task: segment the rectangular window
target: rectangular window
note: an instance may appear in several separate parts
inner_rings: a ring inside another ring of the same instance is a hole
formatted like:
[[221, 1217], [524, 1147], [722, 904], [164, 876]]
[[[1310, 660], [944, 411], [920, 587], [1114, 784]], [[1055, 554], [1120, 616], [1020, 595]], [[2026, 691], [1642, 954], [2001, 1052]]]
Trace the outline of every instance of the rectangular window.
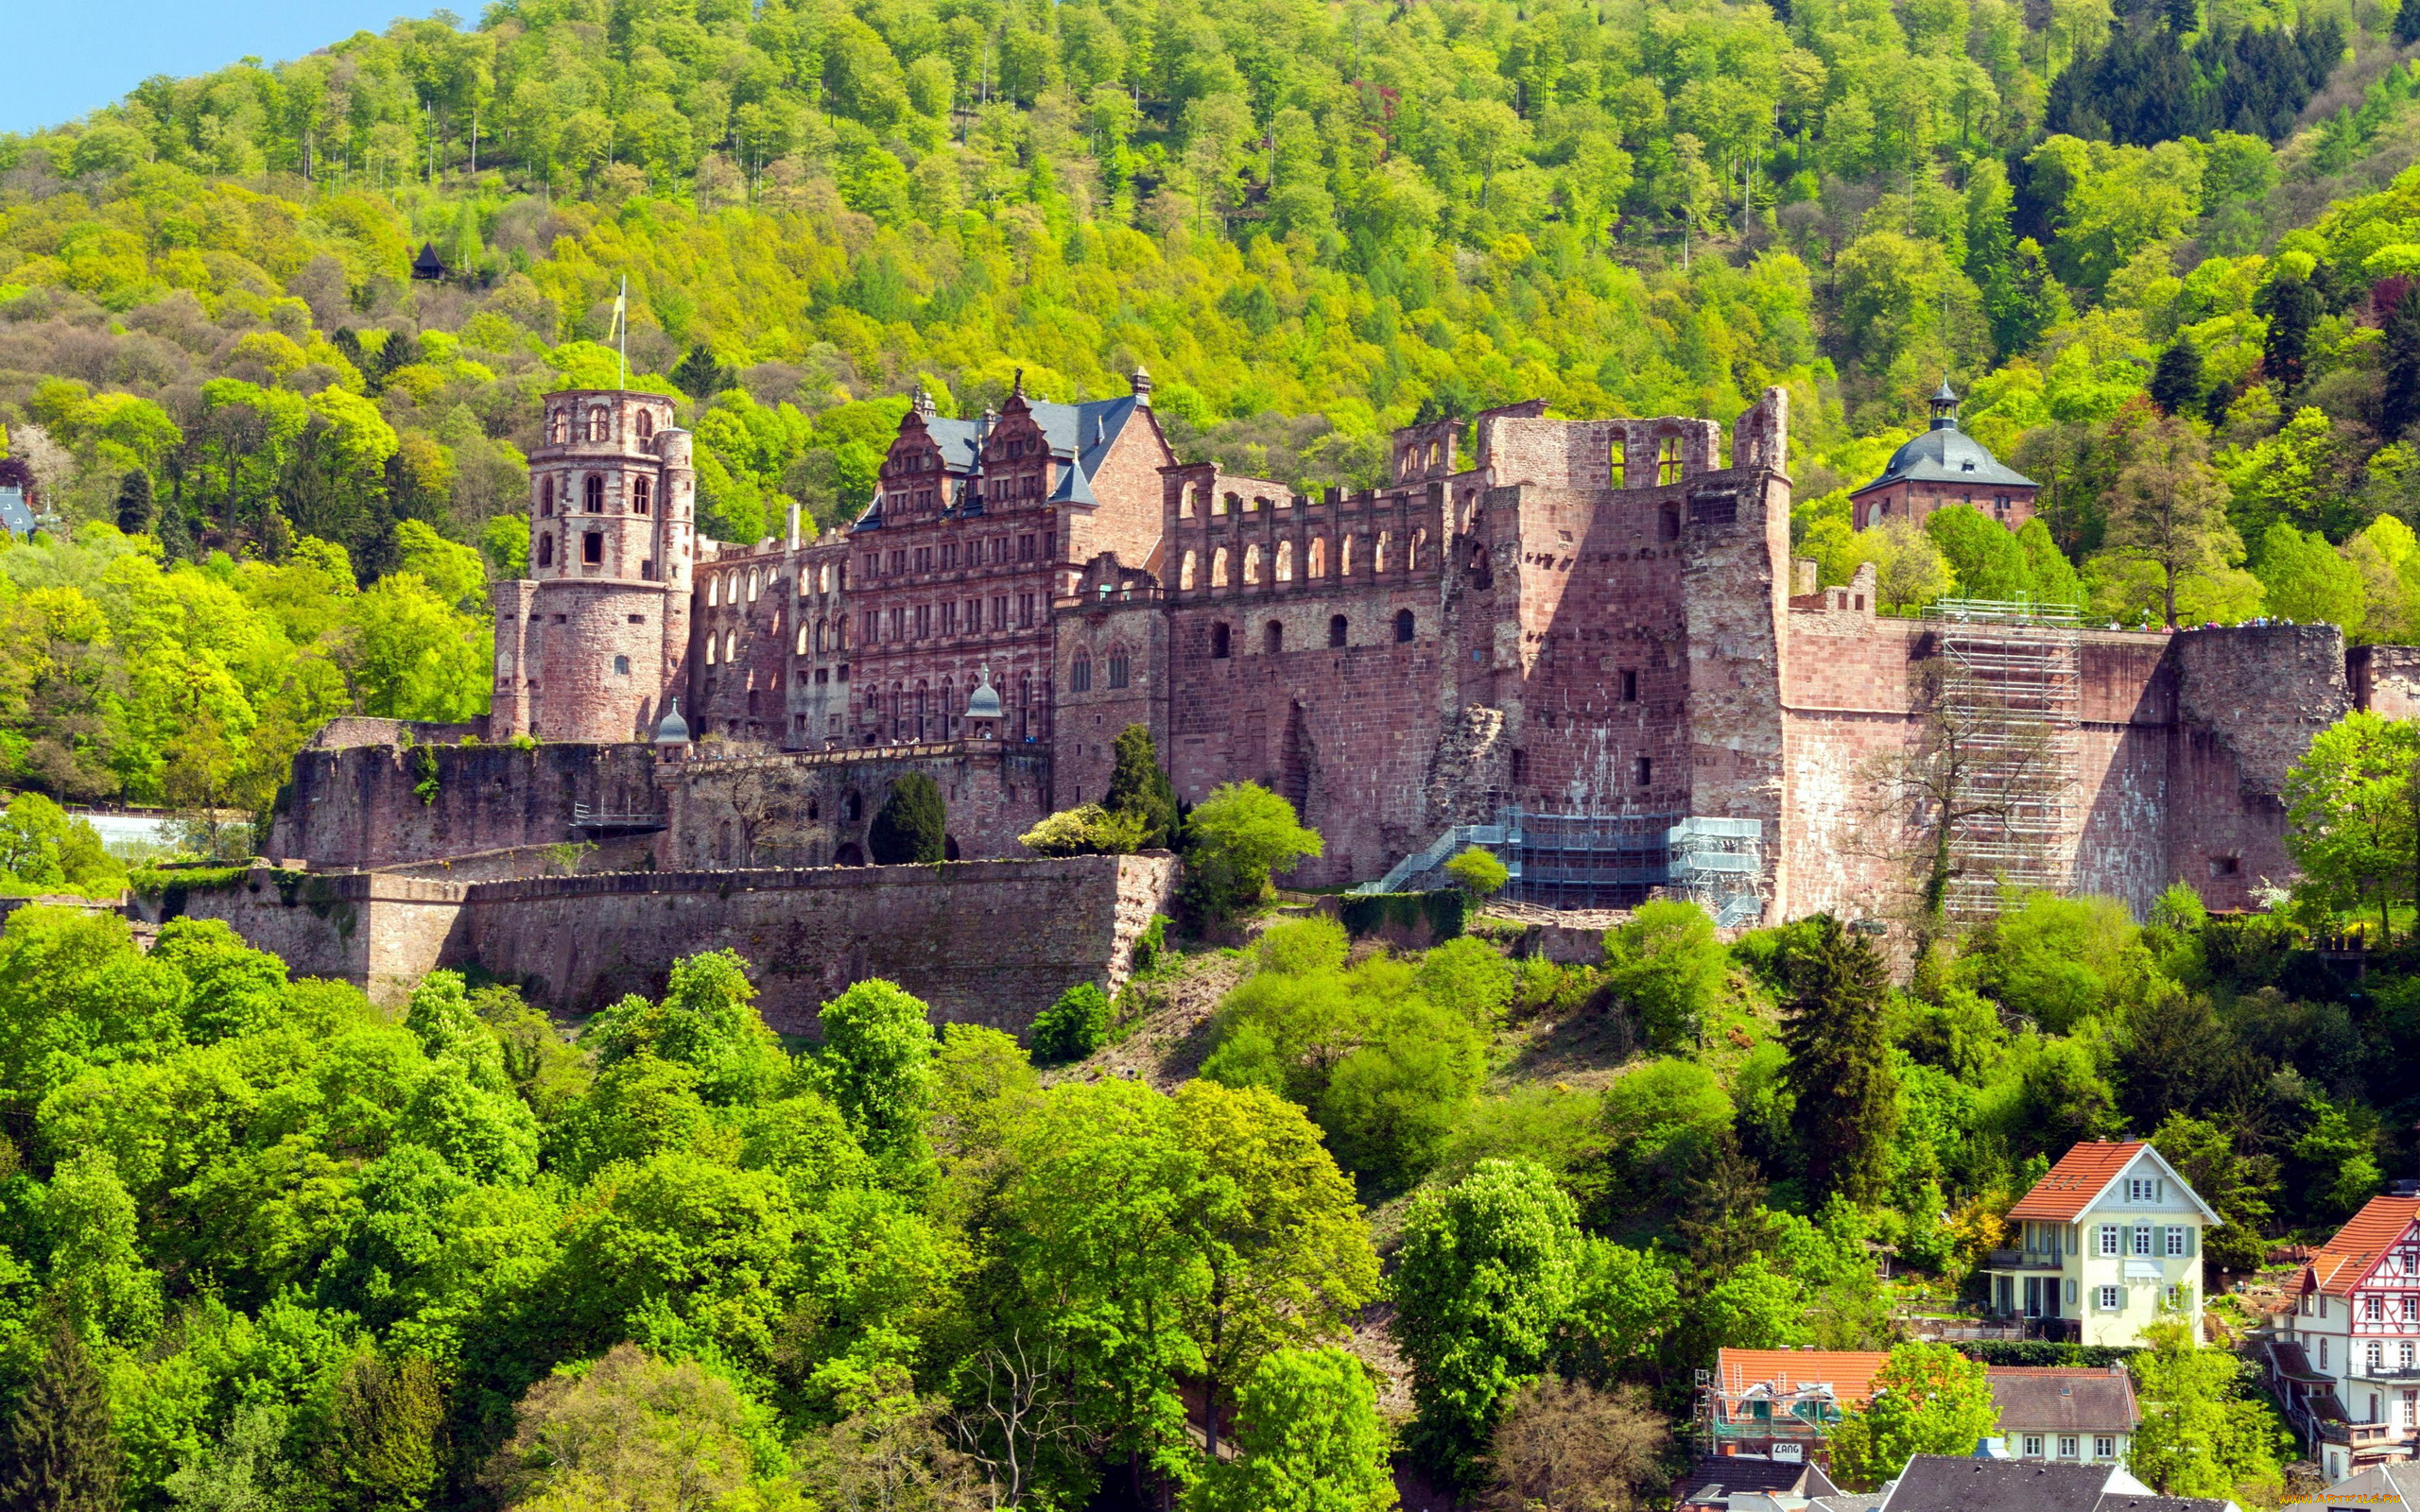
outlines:
[[958, 564], [959, 546], [954, 542], [943, 544], [942, 549], [942, 564], [943, 570], [955, 569]]
[[907, 551], [902, 548], [892, 550], [890, 554], [889, 571], [894, 575], [903, 575], [907, 570]]
[[1641, 787], [1651, 786], [1652, 773], [1652, 763], [1651, 757], [1643, 755], [1634, 758], [1634, 785]]
[[864, 612], [862, 624], [861, 642], [871, 644], [878, 639], [878, 618], [877, 611], [869, 610]]
[[2106, 1312], [2122, 1312], [2122, 1288], [2112, 1285], [2105, 1285], [2099, 1288], [2099, 1305], [2100, 1310]]
[[2105, 1257], [2119, 1256], [2122, 1252], [2119, 1226], [2104, 1225], [2100, 1228], [2100, 1239], [2099, 1253]]
[[954, 635], [957, 629], [958, 605], [955, 601], [946, 601], [941, 605], [941, 633], [945, 636]]
[[2114, 1458], [2116, 1452], [2115, 1435], [2094, 1435], [2094, 1458], [2101, 1460]]
[[992, 600], [992, 627], [995, 630], [1004, 630], [1010, 627], [1009, 617], [1010, 599], [1005, 595], [994, 595]]
[[1638, 676], [1636, 670], [1623, 670], [1620, 674], [1620, 700], [1626, 702], [1638, 700]]
[[2165, 1252], [2168, 1257], [2183, 1257], [2187, 1252], [2187, 1228], [2179, 1226], [2167, 1228], [2165, 1234], [2166, 1244]]
[[1023, 562], [1029, 562], [1036, 559], [1037, 537], [1029, 533], [1018, 536], [1018, 561]]
[[983, 627], [982, 599], [978, 598], [971, 598], [965, 601], [965, 620], [967, 628], [970, 633], [979, 633]]
[[1035, 622], [1035, 595], [1029, 593], [1019, 595], [1019, 627], [1031, 627]]
[[2022, 1436], [2021, 1451], [2023, 1457], [2042, 1458], [2044, 1447], [2044, 1437], [2038, 1435], [2027, 1435]]
[[2384, 1299], [2377, 1296], [2370, 1296], [2364, 1298], [2364, 1319], [2370, 1321], [2384, 1321]]
[[929, 605], [918, 605], [914, 610], [914, 631], [916, 639], [926, 639], [931, 635], [931, 609]]
[[880, 569], [880, 553], [871, 552], [866, 555], [865, 565], [866, 576], [870, 578], [879, 575]]
[[2152, 1229], [2148, 1225], [2136, 1227], [2134, 1231], [2133, 1255], [2139, 1257], [2149, 1257], [2153, 1253], [2152, 1245]]
[[917, 547], [914, 554], [914, 570], [921, 575], [932, 571], [932, 551], [930, 547]]
[[599, 532], [592, 531], [583, 535], [582, 558], [584, 564], [601, 564], [603, 554], [603, 535]]
[[2058, 1439], [2059, 1451], [2059, 1457], [2066, 1459], [2078, 1458], [2079, 1436], [2071, 1435], [2061, 1435]]

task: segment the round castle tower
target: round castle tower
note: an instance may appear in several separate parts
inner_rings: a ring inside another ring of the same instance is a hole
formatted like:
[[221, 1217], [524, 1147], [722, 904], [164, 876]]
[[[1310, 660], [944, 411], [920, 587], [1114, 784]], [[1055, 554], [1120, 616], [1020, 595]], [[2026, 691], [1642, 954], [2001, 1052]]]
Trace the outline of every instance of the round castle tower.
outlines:
[[493, 739], [529, 733], [542, 742], [617, 743], [649, 739], [668, 699], [685, 694], [694, 541], [695, 484], [690, 434], [675, 425], [672, 399], [624, 390], [572, 390], [546, 395], [542, 443], [530, 454], [530, 578], [493, 587], [498, 656], [490, 726]]

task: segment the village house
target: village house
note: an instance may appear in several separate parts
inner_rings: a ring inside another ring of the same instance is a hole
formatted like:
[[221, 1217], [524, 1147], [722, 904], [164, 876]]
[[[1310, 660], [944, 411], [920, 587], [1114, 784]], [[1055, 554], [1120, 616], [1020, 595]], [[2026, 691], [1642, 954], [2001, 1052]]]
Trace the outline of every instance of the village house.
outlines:
[[2013, 1455], [2022, 1459], [2090, 1464], [2123, 1463], [2141, 1418], [2130, 1372], [2120, 1364], [2101, 1368], [1993, 1366], [1986, 1372], [1999, 1416], [1999, 1432]]
[[2378, 1466], [2407, 1462], [2420, 1456], [2420, 1195], [2376, 1196], [2309, 1258], [2297, 1279], [2290, 1310], [2275, 1315], [2264, 1349], [2270, 1384], [2331, 1484]]
[[2022, 1320], [2028, 1336], [2092, 1345], [2139, 1346], [2145, 1327], [2166, 1314], [2199, 1320], [2202, 1299], [2202, 1232], [2221, 1219], [2149, 1143], [2141, 1142], [2090, 1142], [2075, 1144], [2008, 1214], [2019, 1244], [1987, 1253], [1990, 1311], [1998, 1318]]

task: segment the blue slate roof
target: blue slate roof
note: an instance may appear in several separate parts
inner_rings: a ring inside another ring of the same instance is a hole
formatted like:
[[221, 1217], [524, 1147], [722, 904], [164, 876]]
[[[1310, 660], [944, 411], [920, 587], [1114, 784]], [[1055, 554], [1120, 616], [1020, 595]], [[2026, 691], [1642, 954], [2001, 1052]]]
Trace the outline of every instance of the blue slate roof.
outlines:
[[1897, 482], [2034, 487], [2034, 481], [1999, 463], [1984, 446], [1959, 427], [1957, 399], [1945, 381], [1931, 401], [1932, 418], [1930, 427], [1897, 449], [1879, 476], [1852, 491], [1861, 493]]
[[[1027, 400], [1030, 416], [1043, 434], [1054, 458], [1074, 464], [1063, 471], [1050, 501], [1092, 506], [1098, 502], [1089, 481], [1140, 407], [1136, 396], [1131, 393], [1117, 398], [1070, 404]], [[982, 436], [981, 421], [931, 416], [923, 421], [927, 433], [939, 447], [946, 472], [965, 476], [978, 469]], [[852, 528], [879, 528], [879, 503]]]
[[0, 526], [16, 535], [30, 536], [36, 526], [31, 510], [26, 505], [23, 490], [13, 486], [0, 487]]

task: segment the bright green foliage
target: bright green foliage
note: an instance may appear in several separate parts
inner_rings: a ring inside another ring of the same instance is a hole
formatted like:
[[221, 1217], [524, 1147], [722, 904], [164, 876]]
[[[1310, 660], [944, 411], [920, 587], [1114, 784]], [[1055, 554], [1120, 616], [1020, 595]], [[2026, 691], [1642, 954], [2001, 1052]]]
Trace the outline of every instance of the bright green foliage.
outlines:
[[2085, 1018], [2104, 1011], [2138, 990], [2151, 964], [2126, 908], [2106, 898], [2063, 898], [2048, 893], [2026, 893], [2016, 898], [1979, 933], [1962, 965], [1977, 987], [2008, 1008], [2055, 1032], [2067, 1033]]
[[1096, 983], [1082, 982], [1068, 988], [1053, 1004], [1035, 1018], [1029, 1037], [1034, 1056], [1045, 1061], [1059, 1062], [1081, 1059], [1098, 1048], [1110, 1024], [1111, 1007], [1109, 998]]
[[1680, 1181], [1701, 1170], [1733, 1125], [1735, 1107], [1710, 1071], [1695, 1061], [1666, 1057], [1634, 1067], [1607, 1087], [1601, 1100], [1599, 1116], [1607, 1148], [1606, 1162], [1616, 1198], [1627, 1204], [1655, 1206], [1673, 1200]]
[[1382, 1512], [1396, 1505], [1396, 1494], [1371, 1382], [1359, 1360], [1340, 1349], [1277, 1351], [1262, 1360], [1238, 1394], [1237, 1459], [1213, 1464], [1186, 1496], [1187, 1512]]
[[1639, 1370], [1655, 1357], [1680, 1309], [1678, 1280], [1668, 1257], [1591, 1238], [1582, 1249], [1572, 1307], [1563, 1325], [1564, 1334], [1559, 1349], [1563, 1358], [1593, 1377], [1602, 1378]]
[[1510, 871], [1492, 852], [1480, 847], [1473, 845], [1447, 861], [1443, 868], [1456, 885], [1476, 898], [1484, 898], [1500, 891], [1510, 879]]
[[665, 1361], [624, 1343], [583, 1369], [562, 1369], [532, 1385], [515, 1409], [513, 1435], [488, 1467], [485, 1481], [510, 1505], [559, 1512], [606, 1503], [631, 1506], [677, 1504], [685, 1498], [714, 1499], [715, 1504], [731, 1504], [756, 1481], [762, 1458], [780, 1458], [769, 1411], [735, 1384], [694, 1360]]
[[2392, 940], [2391, 903], [2411, 897], [2415, 879], [2415, 818], [2420, 818], [2420, 787], [2415, 787], [2415, 768], [2420, 768], [2420, 726], [2357, 709], [2316, 737], [2286, 780], [2290, 851], [2317, 893], [2337, 908], [2376, 907], [2382, 936]]
[[1271, 877], [1305, 858], [1322, 854], [1322, 842], [1317, 833], [1299, 825], [1291, 803], [1252, 782], [1220, 783], [1189, 816], [1184, 826], [1186, 886], [1198, 906], [1213, 917], [1225, 918], [1258, 904], [1269, 896]]
[[1019, 837], [1019, 844], [1038, 855], [1054, 857], [1097, 854], [1132, 854], [1146, 843], [1146, 821], [1134, 812], [1111, 810], [1097, 804], [1086, 804], [1049, 815]]
[[1605, 937], [1608, 986], [1633, 1006], [1647, 1043], [1659, 1050], [1675, 1049], [1698, 1040], [1721, 1001], [1727, 980], [1728, 957], [1715, 937], [1712, 920], [1694, 903], [1655, 900], [1640, 906], [1630, 920]]
[[1391, 1286], [1398, 1309], [1394, 1336], [1410, 1371], [1418, 1435], [1431, 1459], [1459, 1478], [1470, 1478], [1507, 1393], [1540, 1373], [1578, 1291], [1583, 1248], [1572, 1203], [1543, 1169], [1525, 1161], [1487, 1160], [1452, 1188], [1426, 1188], [1414, 1197]]
[[1422, 954], [1417, 970], [1418, 989], [1432, 1003], [1459, 1012], [1483, 1032], [1496, 1027], [1512, 994], [1512, 967], [1493, 943], [1467, 935], [1440, 944]]
[[2145, 1327], [2146, 1349], [2128, 1361], [2144, 1411], [2127, 1461], [2131, 1472], [2165, 1495], [2236, 1498], [2246, 1502], [2274, 1500], [2282, 1493], [2282, 1465], [2294, 1443], [2273, 1408], [2252, 1391], [2249, 1366], [2225, 1349], [2198, 1346], [2189, 1320], [2165, 1318]]
[[1910, 1343], [1895, 1346], [1874, 1378], [1875, 1394], [1868, 1406], [1852, 1409], [1827, 1435], [1835, 1469], [1846, 1485], [1873, 1488], [1898, 1476], [1914, 1454], [1970, 1455], [1979, 1440], [1997, 1434], [1998, 1413], [1983, 1366], [1944, 1344]]
[[932, 1032], [927, 1005], [890, 982], [877, 979], [859, 983], [823, 1005], [821, 1016], [824, 1045], [818, 1066], [834, 1100], [868, 1150], [878, 1155], [908, 1156], [920, 1147], [922, 1122], [932, 1097]]
[[1315, 1108], [1343, 1163], [1391, 1188], [1407, 1186], [1435, 1163], [1461, 1111], [1485, 1076], [1484, 1041], [1465, 1018], [1415, 996], [1383, 1009], [1366, 1030], [1364, 1041], [1336, 1065]]
[[2363, 628], [2364, 596], [2361, 575], [2355, 563], [2339, 555], [2325, 538], [2280, 522], [2270, 525], [2262, 537], [2254, 572], [2265, 588], [2267, 608], [2272, 614], [2302, 624], [2327, 623], [2341, 626], [2351, 636]]
[[906, 772], [896, 779], [868, 830], [870, 856], [877, 866], [939, 862], [945, 858], [947, 812], [937, 783], [924, 772]]
[[598, 1066], [607, 1070], [634, 1056], [651, 1056], [694, 1069], [700, 1096], [713, 1103], [753, 1103], [777, 1094], [789, 1082], [789, 1067], [776, 1040], [753, 1007], [756, 988], [749, 979], [747, 963], [731, 951], [688, 955], [675, 962], [661, 1004], [631, 995], [591, 1020], [582, 1034], [582, 1042], [595, 1050]]
[[1849, 934], [1835, 918], [1820, 915], [1813, 936], [1791, 961], [1792, 995], [1781, 1038], [1789, 1057], [1785, 1074], [1797, 1102], [1794, 1120], [1810, 1192], [1843, 1194], [1855, 1202], [1873, 1202], [1880, 1196], [1886, 1156], [1897, 1121], [1897, 1083], [1882, 1009], [1887, 978], [1881, 959], [1863, 936]]
[[9, 799], [0, 816], [0, 888], [22, 892], [73, 892], [95, 895], [114, 891], [123, 882], [125, 868], [107, 854], [95, 829], [83, 819], [72, 819], [49, 799], [35, 792], [22, 792]]

